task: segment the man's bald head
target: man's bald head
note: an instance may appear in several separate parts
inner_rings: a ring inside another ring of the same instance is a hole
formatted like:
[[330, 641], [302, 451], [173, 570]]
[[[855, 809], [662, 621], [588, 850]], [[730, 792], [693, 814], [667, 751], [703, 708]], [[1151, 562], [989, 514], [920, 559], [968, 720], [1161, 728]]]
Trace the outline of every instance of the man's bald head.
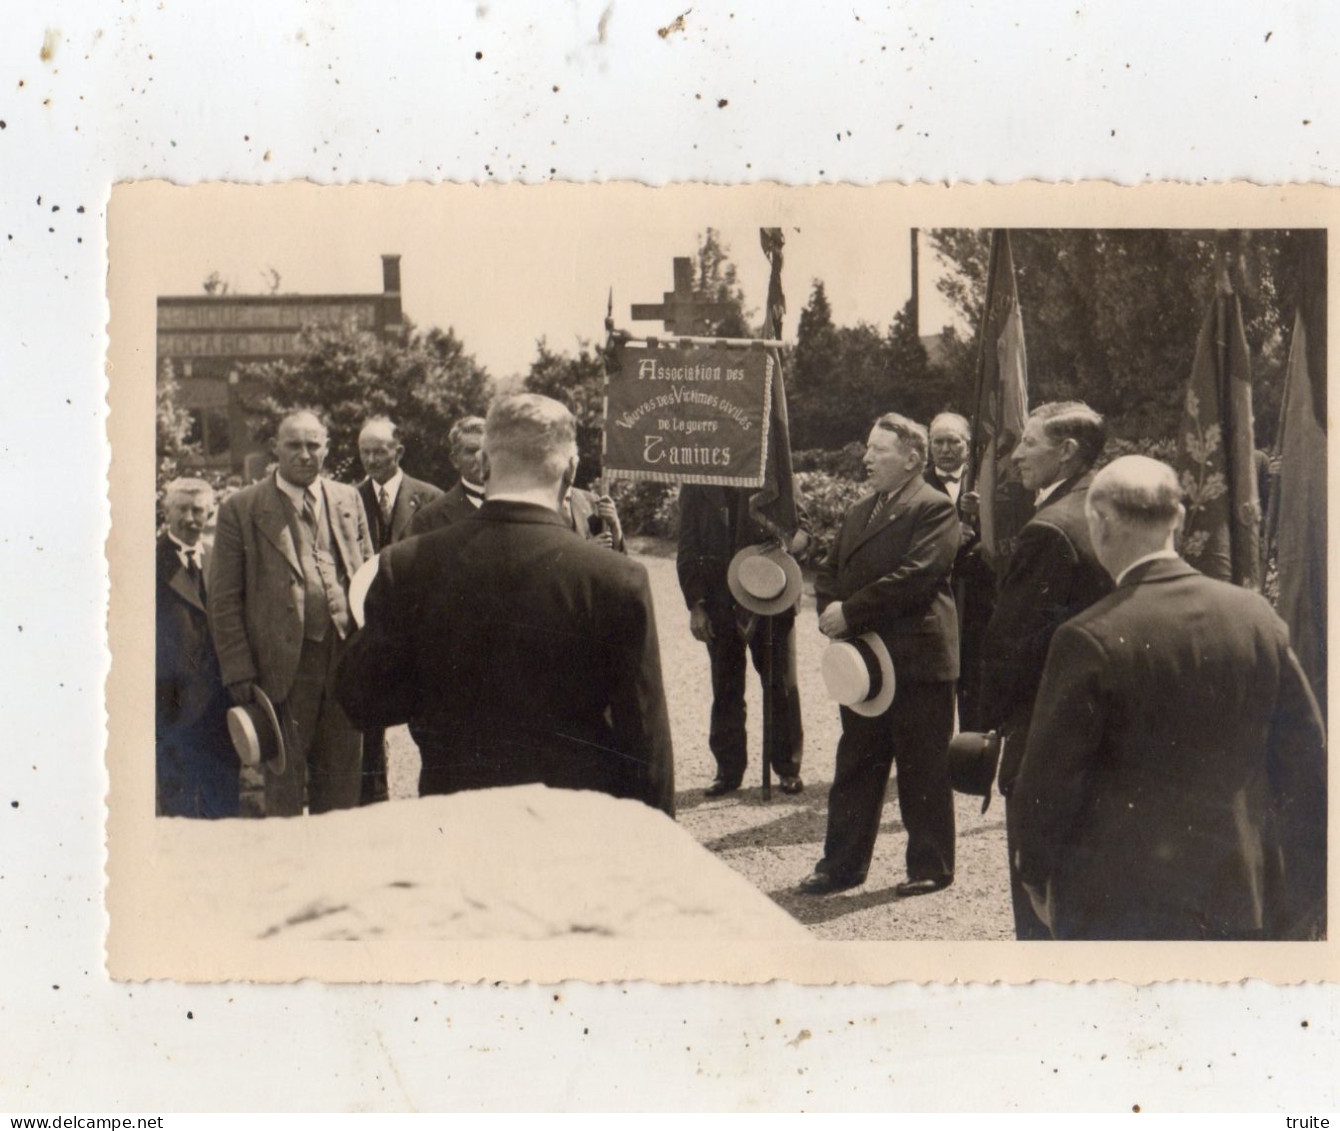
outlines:
[[489, 468], [490, 484], [497, 478], [528, 482], [534, 485], [556, 485], [574, 469], [577, 454], [575, 421], [570, 411], [558, 401], [536, 394], [526, 393], [499, 398], [489, 409], [484, 432], [484, 450]]
[[1119, 457], [1096, 473], [1088, 493], [1088, 505], [1107, 505], [1118, 520], [1133, 525], [1170, 529], [1179, 524], [1183, 511], [1181, 486], [1172, 467], [1160, 461], [1140, 455]]
[[1135, 455], [1118, 458], [1095, 474], [1087, 495], [1085, 506], [1091, 540], [1096, 556], [1107, 571], [1116, 579], [1131, 564], [1147, 555], [1172, 549], [1185, 514], [1180, 484], [1174, 470], [1166, 464], [1148, 457]]

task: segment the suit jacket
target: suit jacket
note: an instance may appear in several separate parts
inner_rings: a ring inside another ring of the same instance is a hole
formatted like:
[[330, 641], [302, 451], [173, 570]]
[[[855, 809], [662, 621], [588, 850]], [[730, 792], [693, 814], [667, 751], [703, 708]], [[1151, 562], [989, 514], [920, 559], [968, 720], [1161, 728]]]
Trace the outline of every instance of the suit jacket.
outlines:
[[[303, 572], [289, 523], [292, 507], [271, 476], [230, 496], [219, 509], [209, 581], [209, 619], [224, 684], [254, 679], [277, 705], [288, 697], [297, 669], [304, 636]], [[365, 514], [357, 488], [322, 478], [324, 494], [323, 517], [329, 515], [335, 549], [349, 578], [372, 554]]]
[[416, 537], [469, 517], [476, 513], [477, 509], [469, 500], [459, 480], [454, 486], [417, 510], [411, 519], [407, 531], [406, 537]]
[[1300, 938], [1324, 928], [1326, 793], [1325, 734], [1316, 703], [1287, 641], [1287, 628], [1259, 595], [1203, 576], [1178, 558], [1138, 565], [1117, 590], [1056, 630], [1011, 805], [1021, 878], [1037, 889], [1051, 883], [1055, 904], [1054, 931], [1059, 938]]
[[673, 756], [650, 588], [644, 566], [577, 537], [557, 511], [526, 503], [488, 501], [472, 519], [397, 544], [384, 551], [366, 603], [366, 626], [354, 639], [339, 672], [338, 696], [348, 715], [362, 728], [413, 721], [426, 766], [445, 767], [451, 790], [541, 782], [555, 787], [591, 789], [636, 799], [673, 814]]
[[[164, 533], [158, 540], [156, 551], [156, 668], [157, 730], [160, 736], [171, 730], [183, 730], [198, 722], [206, 712], [226, 703], [217, 660], [210, 636], [206, 606], [199, 590], [178, 557], [175, 545]], [[207, 549], [203, 552], [204, 570], [209, 568], [210, 555]]]
[[895, 496], [878, 522], [869, 524], [878, 497], [874, 493], [857, 501], [848, 512], [830, 553], [816, 575], [815, 590], [819, 612], [839, 600], [852, 635], [873, 631], [883, 639], [892, 657], [897, 682], [952, 681], [959, 675], [958, 627], [949, 579], [960, 541], [959, 521], [954, 507], [945, 494], [916, 477]]
[[1001, 793], [1009, 795], [1026, 744], [1029, 719], [1053, 633], [1064, 622], [1111, 591], [1112, 581], [1093, 553], [1083, 508], [1093, 473], [1087, 472], [1062, 482], [1021, 531], [996, 601], [983, 643], [982, 724], [988, 729], [1002, 730], [1008, 735], [999, 773]]
[[[702, 601], [712, 616], [721, 617], [733, 614], [734, 604], [727, 581], [729, 563], [740, 549], [770, 540], [770, 534], [750, 517], [748, 506], [749, 490], [707, 485], [684, 484], [679, 492], [679, 530], [676, 564], [681, 590], [689, 608]], [[798, 503], [799, 529], [808, 530], [808, 517]]]
[[434, 485], [402, 474], [402, 480], [392, 510], [390, 531], [383, 531], [380, 515], [380, 508], [374, 481], [369, 477], [357, 485], [364, 507], [374, 551], [379, 551], [387, 545], [398, 541], [407, 536], [412, 521], [421, 509], [443, 495], [443, 491]]

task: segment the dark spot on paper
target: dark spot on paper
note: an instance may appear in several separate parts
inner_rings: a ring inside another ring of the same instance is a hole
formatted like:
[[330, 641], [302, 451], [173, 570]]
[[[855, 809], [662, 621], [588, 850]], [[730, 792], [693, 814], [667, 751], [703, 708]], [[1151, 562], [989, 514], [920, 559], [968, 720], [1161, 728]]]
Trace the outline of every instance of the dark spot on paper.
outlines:
[[262, 160], [266, 162], [270, 161], [271, 157], [271, 151], [267, 149], [264, 154]]
[[193, 1020], [193, 1012], [188, 1010], [185, 1017], [189, 1020]]
[[1309, 1024], [1308, 1020], [1301, 1020], [1300, 1027], [1305, 1029], [1309, 1027]]
[[483, 59], [483, 55], [482, 51], [475, 51], [475, 58], [477, 61]]
[[78, 206], [76, 211], [81, 214], [85, 212], [85, 207], [82, 205]]
[[1303, 119], [1302, 121], [1302, 125], [1306, 126], [1310, 125], [1310, 119]]
[[20, 807], [20, 802], [17, 800], [12, 800], [10, 804], [12, 808], [16, 809]]
[[1110, 136], [1115, 137], [1116, 133], [1116, 129], [1112, 129], [1110, 132]]
[[60, 211], [60, 205], [53, 205], [50, 210], [54, 213]]
[[1264, 40], [1265, 44], [1269, 42], [1273, 35], [1273, 31], [1268, 31], [1265, 35]]
[[725, 108], [728, 104], [728, 100], [724, 98], [717, 100], [717, 108]]
[[2, 119], [0, 119], [0, 130], [7, 129], [7, 123]]
[[59, 984], [53, 984], [52, 987], [53, 991], [57, 991], [61, 988]]
[[660, 38], [667, 39], [673, 33], [685, 31], [685, 17], [692, 12], [692, 8], [685, 10], [670, 23], [658, 29], [657, 33]]
[[39, 57], [43, 62], [47, 62], [53, 57], [59, 37], [57, 30], [53, 28], [48, 28], [45, 33], [42, 45], [39, 52]]
[[1139, 1113], [1141, 1110], [1139, 1103], [1132, 1105], [1132, 1111], [1135, 1113]]
[[554, 84], [552, 87], [552, 92], [557, 94], [560, 90], [559, 84]]

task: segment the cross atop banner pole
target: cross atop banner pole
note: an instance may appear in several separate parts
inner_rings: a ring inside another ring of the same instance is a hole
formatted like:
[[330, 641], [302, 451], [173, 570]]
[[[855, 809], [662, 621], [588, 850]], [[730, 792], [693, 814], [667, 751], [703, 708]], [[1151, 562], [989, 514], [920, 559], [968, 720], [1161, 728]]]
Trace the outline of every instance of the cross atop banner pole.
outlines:
[[687, 257], [676, 257], [673, 261], [674, 291], [663, 293], [663, 302], [659, 304], [631, 304], [631, 319], [635, 321], [662, 321], [666, 332], [676, 335], [690, 335], [707, 333], [709, 321], [726, 317], [733, 310], [730, 303], [698, 300], [693, 293], [693, 261]]

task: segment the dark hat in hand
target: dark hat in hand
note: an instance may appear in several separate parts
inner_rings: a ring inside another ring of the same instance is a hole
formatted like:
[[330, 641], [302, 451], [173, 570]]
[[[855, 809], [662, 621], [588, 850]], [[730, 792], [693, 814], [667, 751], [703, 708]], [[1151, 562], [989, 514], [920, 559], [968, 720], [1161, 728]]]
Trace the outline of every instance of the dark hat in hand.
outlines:
[[895, 691], [895, 675], [892, 659], [885, 643], [876, 633], [871, 632], [851, 639], [832, 643], [824, 652], [821, 662], [821, 674], [830, 698], [861, 716], [872, 717], [883, 714], [892, 703]]
[[740, 606], [753, 613], [768, 616], [782, 613], [795, 605], [800, 596], [803, 582], [800, 566], [792, 556], [776, 542], [747, 546], [735, 554], [728, 566], [727, 581], [732, 596]]
[[956, 792], [983, 797], [982, 813], [989, 808], [1001, 750], [1001, 740], [997, 732], [962, 732], [954, 736], [949, 745], [948, 754], [952, 787]]
[[253, 689], [253, 703], [230, 708], [227, 713], [227, 724], [230, 738], [243, 766], [256, 766], [262, 764], [273, 773], [282, 774], [286, 767], [286, 751], [282, 728], [273, 703], [258, 684]]

